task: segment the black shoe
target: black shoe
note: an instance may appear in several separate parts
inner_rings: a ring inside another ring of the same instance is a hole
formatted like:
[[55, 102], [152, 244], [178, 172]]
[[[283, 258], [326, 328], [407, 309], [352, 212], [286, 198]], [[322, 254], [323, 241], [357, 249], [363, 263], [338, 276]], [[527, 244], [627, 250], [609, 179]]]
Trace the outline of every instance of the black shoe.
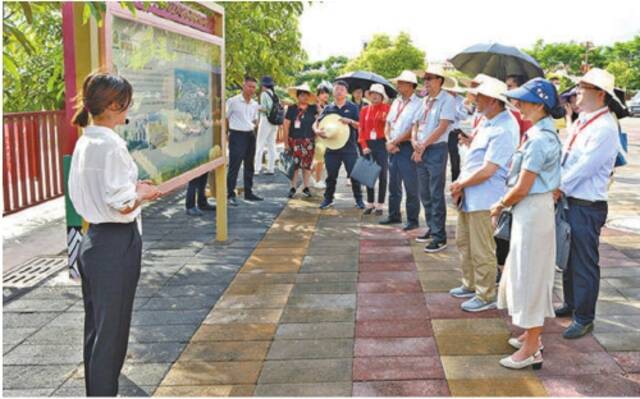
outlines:
[[373, 213], [374, 209], [375, 208], [367, 208], [363, 211], [363, 215], [371, 215]]
[[432, 237], [432, 235], [430, 229], [428, 229], [424, 234], [416, 238], [415, 241], [419, 243], [425, 243], [429, 241]]
[[333, 206], [334, 204], [333, 200], [326, 199], [325, 198], [319, 207], [319, 209], [323, 210]]
[[287, 197], [291, 199], [292, 198], [294, 198], [296, 191], [296, 189], [292, 187], [293, 188], [290, 188], [289, 192], [287, 196]]
[[276, 173], [272, 172], [265, 172], [267, 173], [263, 173], [268, 176], [272, 176]]
[[197, 207], [202, 211], [215, 211], [216, 209], [216, 205], [206, 204], [202, 206]]
[[245, 197], [244, 195], [245, 200], [250, 201], [263, 201], [263, 198], [260, 197], [250, 192], [251, 193], [245, 193]]
[[445, 249], [447, 247], [447, 243], [433, 240], [424, 248], [424, 251], [428, 253], [433, 253], [438, 252]]
[[363, 209], [365, 209], [365, 205], [362, 200], [356, 200], [355, 205], [355, 207], [362, 210]]
[[303, 195], [307, 198], [311, 198], [312, 196], [312, 194], [308, 187], [305, 187], [302, 191]]
[[557, 317], [572, 317], [573, 315], [573, 309], [571, 309], [568, 305], [564, 304], [561, 307], [554, 309], [555, 315]]
[[409, 231], [417, 229], [419, 227], [418, 223], [412, 223], [410, 222], [403, 226], [403, 231]]
[[382, 216], [383, 212], [383, 210], [381, 209], [375, 209], [374, 214], [377, 216]]
[[228, 197], [228, 204], [231, 206], [237, 207], [238, 205], [237, 199], [236, 196], [231, 196], [233, 197]]
[[394, 218], [388, 217], [387, 218], [380, 221], [379, 222], [380, 225], [384, 225], [399, 224], [402, 222], [401, 219], [397, 218], [398, 219]]
[[576, 339], [582, 337], [592, 331], [594, 326], [592, 322], [586, 325], [582, 325], [574, 320], [568, 328], [564, 331], [563, 336], [566, 339]]

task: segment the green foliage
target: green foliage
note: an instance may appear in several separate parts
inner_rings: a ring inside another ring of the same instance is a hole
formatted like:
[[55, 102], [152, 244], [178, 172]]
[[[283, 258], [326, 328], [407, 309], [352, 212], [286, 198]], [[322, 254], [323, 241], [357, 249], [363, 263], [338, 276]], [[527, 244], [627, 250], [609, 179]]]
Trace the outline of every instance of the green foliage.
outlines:
[[398, 76], [404, 70], [416, 70], [424, 68], [425, 52], [414, 46], [409, 35], [403, 32], [394, 39], [385, 34], [376, 34], [363, 50], [356, 58], [352, 60], [343, 68], [343, 72], [362, 70], [373, 72], [379, 74], [388, 79]]
[[310, 62], [305, 64], [301, 72], [296, 75], [295, 82], [296, 85], [307, 82], [313, 90], [322, 82], [333, 82], [336, 77], [340, 75], [345, 66], [350, 60], [344, 56], [332, 56], [322, 61]]
[[565, 68], [569, 74], [577, 76], [582, 75], [581, 66], [585, 60], [593, 67], [608, 69], [616, 78], [616, 86], [631, 90], [640, 90], [640, 34], [628, 41], [615, 43], [611, 46], [593, 46], [587, 51], [587, 47], [583, 44], [572, 41], [565, 43], [545, 43], [541, 40], [536, 41], [532, 49], [526, 51], [536, 59], [544, 70], [550, 72]]
[[241, 84], [244, 76], [248, 74], [258, 78], [264, 75], [271, 75], [279, 86], [286, 86], [292, 84], [296, 73], [302, 69], [306, 54], [301, 47], [299, 27], [299, 18], [303, 11], [305, 5], [300, 2], [221, 2], [225, 9], [226, 73], [226, 81], [227, 87], [236, 87]]

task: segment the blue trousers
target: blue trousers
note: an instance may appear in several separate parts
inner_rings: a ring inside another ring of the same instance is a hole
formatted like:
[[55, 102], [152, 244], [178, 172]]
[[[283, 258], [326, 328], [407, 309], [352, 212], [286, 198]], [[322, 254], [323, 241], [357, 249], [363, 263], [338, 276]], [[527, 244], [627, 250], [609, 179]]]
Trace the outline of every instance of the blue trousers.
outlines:
[[[352, 170], [357, 160], [358, 154], [356, 150], [352, 151], [335, 151], [327, 150], [325, 153], [325, 165], [327, 173], [326, 184], [326, 188], [324, 198], [332, 201], [334, 198], [339, 171], [342, 164], [344, 164], [348, 176], [350, 176]], [[352, 191], [355, 200], [362, 200], [362, 193], [360, 183], [351, 178]]]
[[[383, 204], [385, 201], [385, 197], [387, 188], [388, 172], [388, 154], [386, 150], [386, 140], [368, 140], [367, 145], [371, 152], [370, 156], [381, 168], [380, 174], [378, 180], [378, 199], [377, 203]], [[367, 188], [367, 203], [375, 203], [375, 192], [374, 188]]]
[[606, 221], [608, 207], [606, 202], [600, 202], [596, 205], [590, 206], [578, 205], [570, 201], [567, 216], [571, 229], [571, 241], [570, 254], [567, 268], [563, 275], [564, 300], [568, 307], [574, 310], [574, 320], [583, 325], [591, 323], [595, 317], [595, 309], [599, 291], [600, 276], [599, 257], [599, 238], [602, 227]]
[[446, 231], [445, 227], [446, 217], [446, 204], [444, 191], [445, 187], [447, 161], [448, 155], [448, 148], [447, 143], [443, 142], [428, 146], [422, 157], [422, 161], [417, 164], [418, 185], [420, 192], [420, 198], [425, 211], [426, 223], [430, 230], [434, 240], [440, 242], [446, 242]]
[[186, 196], [186, 209], [190, 209], [196, 207], [196, 196], [197, 198], [197, 206], [201, 208], [207, 205], [207, 199], [205, 193], [206, 186], [209, 174], [210, 173], [206, 173], [189, 181]]
[[389, 218], [397, 219], [401, 219], [400, 205], [403, 197], [402, 186], [403, 184], [406, 195], [406, 207], [407, 219], [409, 223], [418, 223], [419, 213], [420, 209], [418, 193], [418, 180], [416, 168], [416, 163], [411, 160], [413, 149], [409, 142], [404, 142], [400, 144], [400, 150], [397, 154], [389, 154]]

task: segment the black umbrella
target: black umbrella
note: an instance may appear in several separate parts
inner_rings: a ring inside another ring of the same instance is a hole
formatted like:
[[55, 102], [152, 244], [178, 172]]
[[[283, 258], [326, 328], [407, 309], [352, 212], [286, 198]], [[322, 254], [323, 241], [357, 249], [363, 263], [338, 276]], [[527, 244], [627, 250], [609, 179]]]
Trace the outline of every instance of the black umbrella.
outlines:
[[350, 92], [358, 88], [362, 89], [363, 91], [369, 89], [372, 84], [377, 83], [383, 85], [386, 93], [389, 98], [394, 98], [397, 96], [397, 92], [390, 82], [380, 75], [366, 71], [356, 71], [347, 73], [336, 78], [334, 82], [338, 80], [343, 80], [348, 83]]
[[472, 77], [482, 73], [496, 78], [505, 82], [507, 76], [512, 75], [521, 75], [527, 80], [537, 77], [545, 77], [542, 69], [534, 58], [515, 47], [503, 45], [498, 43], [483, 44], [474, 45], [464, 50], [449, 60], [458, 70]]

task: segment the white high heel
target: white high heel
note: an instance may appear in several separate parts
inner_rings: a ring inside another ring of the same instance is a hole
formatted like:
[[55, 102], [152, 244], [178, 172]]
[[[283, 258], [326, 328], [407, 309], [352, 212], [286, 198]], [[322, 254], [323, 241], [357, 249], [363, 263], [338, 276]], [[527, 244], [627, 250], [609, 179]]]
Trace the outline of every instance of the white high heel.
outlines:
[[[520, 349], [522, 346], [522, 342], [520, 341], [516, 338], [512, 337], [513, 338], [509, 338], [508, 343], [511, 346], [516, 349]], [[540, 345], [539, 350], [542, 354], [544, 351], [544, 345]]]
[[533, 355], [519, 362], [513, 360], [512, 356], [507, 357], [500, 360], [499, 363], [504, 367], [512, 369], [522, 369], [532, 365], [533, 370], [538, 370], [542, 368], [543, 362], [542, 355], [540, 350]]

